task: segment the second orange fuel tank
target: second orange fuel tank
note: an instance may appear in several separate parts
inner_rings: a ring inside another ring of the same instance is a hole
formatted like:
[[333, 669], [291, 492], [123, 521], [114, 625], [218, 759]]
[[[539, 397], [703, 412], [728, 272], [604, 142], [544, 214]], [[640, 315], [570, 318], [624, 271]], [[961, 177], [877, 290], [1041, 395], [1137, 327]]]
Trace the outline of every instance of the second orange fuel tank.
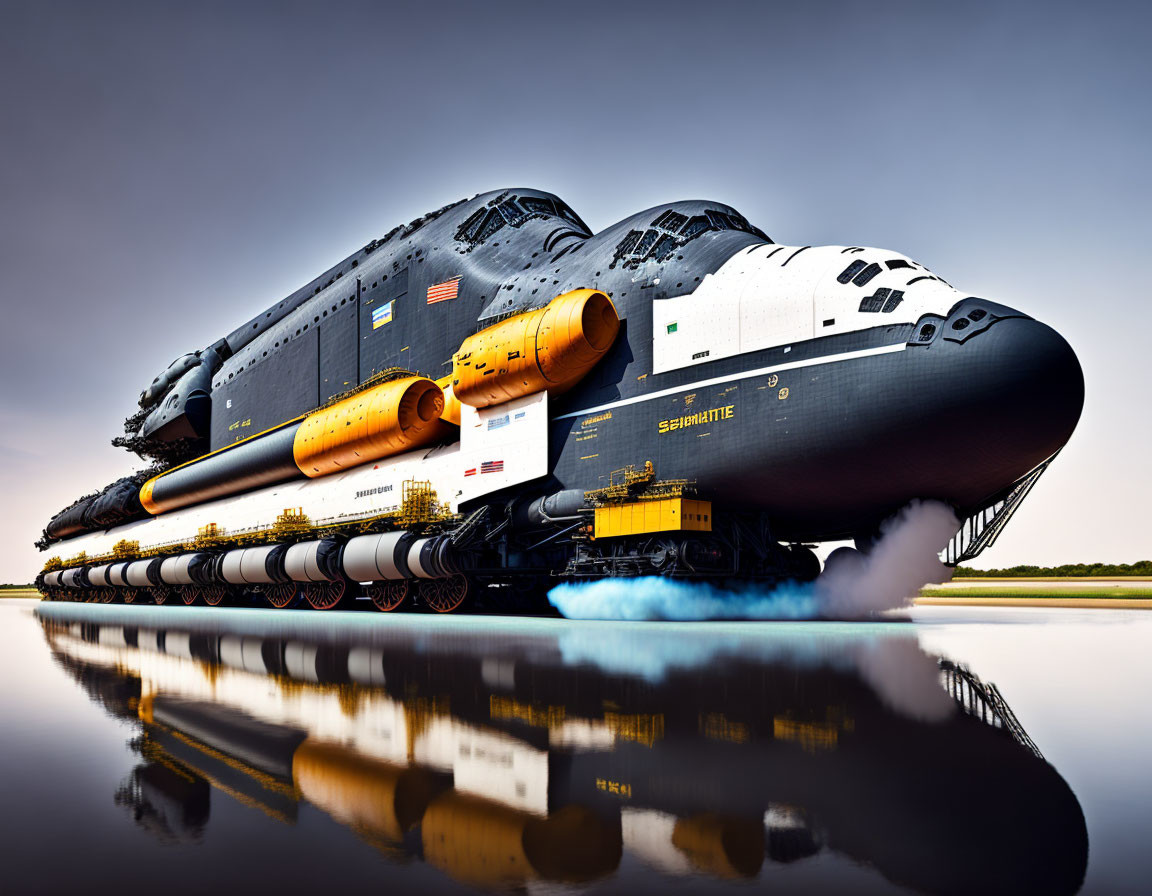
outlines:
[[426, 444], [441, 434], [445, 427], [439, 419], [444, 409], [444, 396], [436, 382], [423, 377], [412, 376], [391, 381], [359, 393], [309, 415], [298, 428], [293, 443], [293, 457], [301, 472], [311, 478], [327, 475]]
[[453, 360], [452, 391], [458, 401], [479, 408], [497, 404], [522, 396], [546, 390], [553, 394], [562, 392], [579, 382], [610, 348], [619, 330], [620, 322], [616, 309], [607, 295], [597, 290], [581, 289], [560, 295], [543, 308], [512, 316], [465, 339]]

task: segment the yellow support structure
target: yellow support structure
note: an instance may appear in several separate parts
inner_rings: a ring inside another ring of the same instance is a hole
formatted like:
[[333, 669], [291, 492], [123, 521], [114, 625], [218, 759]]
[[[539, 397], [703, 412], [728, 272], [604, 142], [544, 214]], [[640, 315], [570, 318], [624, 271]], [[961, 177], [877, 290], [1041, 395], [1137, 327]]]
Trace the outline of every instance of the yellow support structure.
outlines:
[[430, 481], [420, 481], [412, 479], [402, 482], [402, 496], [401, 509], [398, 519], [401, 528], [407, 528], [444, 518], [448, 515], [438, 501], [437, 492], [433, 489]]
[[139, 540], [132, 540], [122, 539], [113, 546], [112, 556], [115, 560], [124, 560], [133, 558], [137, 556], [139, 552]]
[[673, 531], [712, 531], [712, 519], [711, 502], [683, 497], [668, 497], [659, 499], [607, 505], [595, 509], [595, 538], [606, 538], [638, 534]]
[[284, 538], [302, 534], [311, 530], [312, 525], [308, 516], [304, 514], [302, 508], [285, 508], [282, 514], [278, 516], [272, 527], [273, 534], [279, 538]]

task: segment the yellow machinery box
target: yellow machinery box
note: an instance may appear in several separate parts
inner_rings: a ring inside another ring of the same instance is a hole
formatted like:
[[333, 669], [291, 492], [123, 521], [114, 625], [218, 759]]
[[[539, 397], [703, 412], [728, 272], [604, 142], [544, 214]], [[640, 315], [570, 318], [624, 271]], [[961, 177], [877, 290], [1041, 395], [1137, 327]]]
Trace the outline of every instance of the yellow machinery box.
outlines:
[[602, 538], [670, 531], [711, 531], [711, 503], [707, 501], [677, 497], [666, 498], [598, 507], [595, 511], [595, 537]]

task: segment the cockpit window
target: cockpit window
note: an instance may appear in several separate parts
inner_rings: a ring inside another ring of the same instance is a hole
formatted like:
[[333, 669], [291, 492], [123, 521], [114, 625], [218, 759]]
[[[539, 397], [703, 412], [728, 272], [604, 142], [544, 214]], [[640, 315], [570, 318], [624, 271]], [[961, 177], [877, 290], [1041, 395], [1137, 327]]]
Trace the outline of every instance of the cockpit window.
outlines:
[[874, 294], [861, 300], [858, 311], [868, 313], [875, 313], [879, 312], [890, 313], [894, 311], [901, 302], [904, 295], [903, 291], [886, 288], [878, 288]]
[[723, 212], [715, 210], [709, 210], [705, 213], [716, 229], [738, 229], [731, 226], [731, 220], [727, 214]]
[[635, 250], [637, 255], [646, 256], [648, 252], [655, 244], [660, 235], [659, 231], [652, 229], [648, 229], [644, 234]]
[[893, 270], [903, 268], [911, 268], [914, 266], [907, 261], [902, 259], [894, 259], [886, 262], [886, 264], [889, 270]]
[[880, 288], [873, 295], [863, 298], [860, 303], [858, 311], [863, 312], [867, 312], [871, 313], [880, 312], [884, 305], [885, 300], [889, 297], [891, 290], [887, 288]]
[[772, 242], [766, 235], [737, 213], [711, 209], [705, 209], [703, 214], [688, 217], [671, 209], [666, 209], [653, 220], [641, 238], [641, 231], [631, 230], [617, 246], [611, 267], [621, 264], [625, 267], [636, 267], [648, 260], [663, 261], [692, 240], [707, 232], [733, 230], [752, 234], [768, 243]]
[[636, 230], [631, 230], [618, 245], [612, 263], [611, 261], [610, 267], [615, 265], [619, 260], [625, 256], [632, 254], [640, 240], [643, 232]]
[[545, 197], [520, 197], [502, 193], [468, 218], [457, 231], [455, 239], [469, 244], [469, 249], [485, 241], [507, 225], [517, 228], [531, 218], [545, 216], [561, 218], [578, 228], [581, 235], [589, 235], [590, 231], [581, 219], [561, 200]]
[[456, 236], [457, 240], [473, 241], [481, 223], [489, 211], [485, 208], [481, 208], [471, 215], [461, 226], [458, 230]]
[[677, 242], [676, 238], [670, 235], [664, 235], [653, 248], [651, 252], [652, 257], [659, 261], [663, 261], [674, 252], [677, 246]]
[[653, 222], [653, 226], [669, 231], [677, 232], [687, 222], [688, 218], [672, 210], [667, 210]]
[[498, 207], [507, 222], [514, 225], [521, 223], [522, 219], [529, 213], [516, 204], [515, 200], [507, 200], [499, 205]]
[[710, 229], [712, 225], [707, 217], [702, 215], [691, 218], [686, 226], [680, 232], [680, 237], [685, 240], [689, 240], [698, 235]]
[[841, 274], [837, 278], [839, 283], [846, 284], [857, 274], [865, 268], [866, 264], [863, 260], [855, 260], [849, 264]]
[[479, 229], [475, 238], [476, 242], [482, 242], [504, 227], [506, 222], [497, 209], [490, 209], [487, 214], [482, 225]]
[[551, 199], [535, 197], [525, 197], [520, 200], [520, 204], [528, 213], [551, 214], [555, 214], [555, 205]]
[[871, 263], [852, 279], [853, 283], [858, 286], [866, 285], [870, 280], [880, 273], [882, 269], [879, 264]]

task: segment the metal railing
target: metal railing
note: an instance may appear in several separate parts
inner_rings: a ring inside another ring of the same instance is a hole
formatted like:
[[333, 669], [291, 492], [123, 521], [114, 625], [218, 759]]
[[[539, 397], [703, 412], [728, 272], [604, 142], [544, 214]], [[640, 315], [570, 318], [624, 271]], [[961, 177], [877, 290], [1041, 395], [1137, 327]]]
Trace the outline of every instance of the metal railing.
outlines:
[[1024, 499], [1057, 455], [1054, 454], [1019, 481], [1003, 499], [967, 518], [941, 554], [941, 559], [947, 566], [954, 566], [974, 558], [993, 545]]
[[1038, 758], [1043, 759], [1043, 755], [1023, 727], [995, 685], [991, 683], [986, 683], [965, 667], [942, 658], [938, 663], [944, 688], [964, 713], [994, 727], [1003, 729], [1018, 743], [1030, 750]]

